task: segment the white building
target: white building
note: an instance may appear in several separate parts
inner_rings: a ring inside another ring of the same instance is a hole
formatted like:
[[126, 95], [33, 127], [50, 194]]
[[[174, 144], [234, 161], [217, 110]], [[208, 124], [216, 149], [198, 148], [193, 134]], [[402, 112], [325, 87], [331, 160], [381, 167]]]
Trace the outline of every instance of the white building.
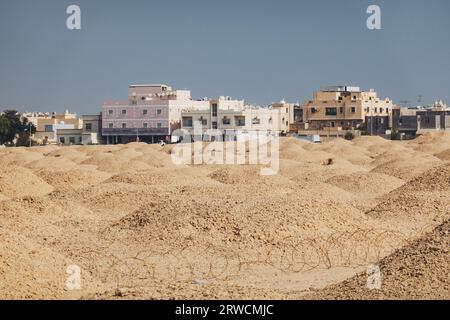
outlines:
[[252, 106], [246, 106], [242, 100], [233, 100], [228, 97], [220, 97], [219, 99], [211, 100], [209, 109], [205, 110], [185, 110], [181, 113], [182, 121], [181, 127], [192, 135], [194, 134], [194, 124], [200, 125], [204, 136], [208, 130], [220, 129], [225, 136], [232, 136], [238, 133], [245, 133], [261, 131], [268, 131], [269, 133], [284, 134], [288, 132], [289, 128], [289, 118], [290, 110], [283, 104], [268, 107]]

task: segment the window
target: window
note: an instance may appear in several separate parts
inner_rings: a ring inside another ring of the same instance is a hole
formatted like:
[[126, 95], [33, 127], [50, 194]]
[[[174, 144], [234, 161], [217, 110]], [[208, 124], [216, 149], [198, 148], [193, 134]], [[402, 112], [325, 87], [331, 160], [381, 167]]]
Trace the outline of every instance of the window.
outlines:
[[87, 131], [91, 131], [92, 129], [92, 123], [86, 123], [85, 126], [85, 130]]
[[157, 109], [156, 111], [157, 115], [161, 115], [162, 114], [162, 110], [161, 109]]
[[351, 107], [351, 112], [354, 113], [356, 112], [356, 107]]
[[207, 124], [207, 119], [204, 119], [202, 115], [197, 121], [203, 126], [206, 126]]
[[122, 115], [126, 115], [127, 112], [124, 108], [122, 111]]
[[65, 138], [64, 137], [60, 137], [59, 141], [61, 142], [59, 143], [65, 144]]
[[113, 110], [109, 109], [111, 110], [108, 110], [108, 114], [111, 115], [113, 114]]
[[241, 126], [245, 126], [245, 117], [235, 117], [235, 120], [236, 126], [243, 127]]
[[143, 110], [143, 115], [147, 115], [148, 114], [148, 110], [146, 109]]
[[45, 125], [45, 127], [44, 131], [47, 132], [53, 132], [53, 125]]
[[108, 126], [108, 128], [111, 128], [109, 129], [113, 128], [113, 123], [109, 123]]
[[333, 120], [331, 123], [331, 127], [334, 128], [335, 127], [335, 123]]
[[336, 116], [337, 114], [337, 108], [326, 108], [326, 113], [325, 111], [326, 116]]
[[212, 104], [212, 115], [213, 117], [217, 117], [217, 115], [218, 105], [216, 104]]
[[344, 113], [344, 107], [340, 107], [340, 109], [339, 107], [340, 113]]
[[157, 123], [157, 128], [162, 128], [162, 123]]
[[231, 123], [231, 119], [227, 117], [224, 117], [222, 120], [223, 125], [230, 125]]
[[75, 144], [75, 137], [69, 137], [69, 143], [71, 144]]
[[376, 113], [378, 112], [378, 108], [375, 107], [374, 110], [375, 114]]
[[122, 127], [123, 129], [127, 128], [127, 127], [126, 123], [122, 123]]
[[317, 111], [318, 110], [314, 107], [312, 107], [311, 110], [312, 113], [316, 113]]
[[182, 123], [183, 127], [191, 127], [193, 126], [193, 122], [192, 117], [183, 117], [182, 119]]
[[380, 108], [380, 113], [383, 113], [384, 109], [382, 108]]
[[143, 123], [143, 128], [148, 128], [148, 123]]

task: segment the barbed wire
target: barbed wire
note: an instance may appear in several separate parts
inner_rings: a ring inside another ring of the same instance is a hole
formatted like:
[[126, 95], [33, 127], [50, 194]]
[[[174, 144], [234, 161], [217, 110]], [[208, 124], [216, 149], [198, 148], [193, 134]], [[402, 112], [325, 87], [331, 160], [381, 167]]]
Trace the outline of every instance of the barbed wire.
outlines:
[[391, 230], [358, 228], [353, 231], [336, 232], [324, 237], [318, 237], [303, 239], [293, 236], [285, 238], [277, 246], [269, 245], [254, 248], [237, 250], [226, 246], [218, 246], [211, 244], [203, 246], [190, 246], [186, 243], [180, 247], [163, 250], [157, 248], [140, 250], [128, 255], [121, 255], [110, 253], [98, 254], [100, 263], [95, 264], [89, 271], [92, 277], [97, 278], [104, 283], [114, 283], [118, 288], [125, 285], [129, 287], [140, 286], [147, 281], [162, 280], [194, 282], [200, 279], [207, 281], [235, 279], [258, 267], [268, 267], [286, 274], [297, 274], [318, 269], [330, 269], [340, 267], [360, 267], [369, 265], [377, 262], [398, 248], [402, 247], [427, 232], [433, 230], [434, 225], [427, 225], [416, 232], [408, 234]]

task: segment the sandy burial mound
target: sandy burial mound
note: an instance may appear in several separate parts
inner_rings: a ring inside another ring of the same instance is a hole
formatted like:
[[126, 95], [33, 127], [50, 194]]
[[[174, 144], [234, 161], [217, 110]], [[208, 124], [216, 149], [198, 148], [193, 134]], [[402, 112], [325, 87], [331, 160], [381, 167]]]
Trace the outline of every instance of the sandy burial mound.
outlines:
[[38, 177], [31, 171], [25, 168], [11, 165], [0, 166], [0, 194], [7, 197], [37, 196], [43, 196], [53, 191], [53, 187]]
[[381, 272], [381, 289], [368, 290], [367, 283], [368, 278], [366, 273], [362, 273], [337, 285], [333, 285], [323, 290], [305, 297], [309, 299], [445, 299], [450, 300], [450, 219], [445, 222], [432, 232], [381, 260], [378, 264]]
[[[173, 298], [203, 299], [212, 298], [237, 299], [293, 299], [317, 293], [316, 298], [335, 297], [324, 287], [347, 283], [349, 298], [379, 298], [448, 297], [448, 266], [443, 259], [449, 255], [443, 248], [448, 248], [448, 224], [442, 224], [450, 218], [450, 171], [448, 154], [450, 137], [444, 133], [426, 135], [409, 142], [387, 141], [377, 137], [362, 137], [350, 142], [340, 139], [314, 144], [292, 138], [282, 138], [280, 142], [280, 167], [277, 176], [261, 176], [259, 165], [179, 165], [172, 162], [170, 152], [175, 147], [132, 143], [127, 145], [14, 148], [2, 148], [0, 154], [0, 298], [98, 299]], [[359, 274], [372, 264], [380, 264], [386, 273], [383, 292], [370, 294], [359, 288], [365, 277]], [[70, 265], [78, 265], [83, 273], [81, 290], [72, 291], [66, 289], [67, 269]]]

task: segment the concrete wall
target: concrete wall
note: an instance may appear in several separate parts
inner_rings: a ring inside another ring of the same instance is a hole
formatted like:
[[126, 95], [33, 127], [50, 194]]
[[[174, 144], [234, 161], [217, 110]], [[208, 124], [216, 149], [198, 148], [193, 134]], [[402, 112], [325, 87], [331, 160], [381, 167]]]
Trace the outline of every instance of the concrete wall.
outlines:
[[417, 114], [419, 126], [419, 130], [424, 130], [428, 129], [437, 130], [445, 130], [448, 125], [446, 120], [446, 116], [450, 115], [450, 111], [445, 111], [425, 110], [418, 110]]
[[366, 116], [365, 123], [365, 129], [367, 133], [375, 135], [379, 135], [386, 134], [386, 131], [390, 128], [389, 123], [389, 117], [387, 116]]

